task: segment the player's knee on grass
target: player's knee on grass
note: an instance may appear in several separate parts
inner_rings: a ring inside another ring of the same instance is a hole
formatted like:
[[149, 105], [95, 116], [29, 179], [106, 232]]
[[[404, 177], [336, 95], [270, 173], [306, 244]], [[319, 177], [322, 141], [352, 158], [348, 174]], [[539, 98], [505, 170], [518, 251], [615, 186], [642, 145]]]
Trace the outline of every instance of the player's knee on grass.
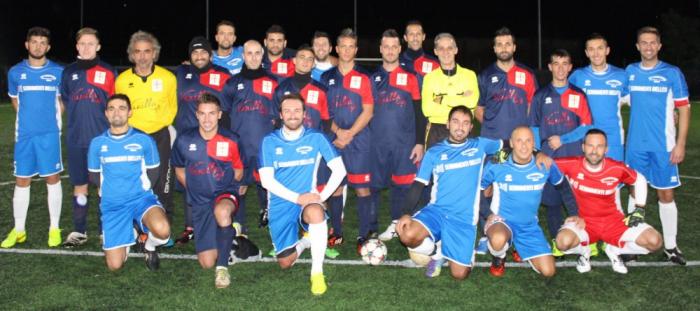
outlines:
[[218, 253], [217, 249], [209, 249], [211, 250], [206, 250], [201, 252], [197, 254], [198, 260], [199, 263], [202, 268], [207, 269], [213, 268], [216, 263], [216, 258], [217, 260]]
[[506, 244], [510, 238], [509, 230], [501, 223], [497, 223], [492, 225], [489, 229], [487, 233], [489, 243], [493, 249], [497, 250], [501, 250]]
[[126, 248], [117, 248], [119, 249], [105, 250], [105, 261], [107, 268], [111, 271], [116, 271], [122, 268], [123, 265], [126, 260]]
[[531, 265], [534, 270], [544, 277], [548, 278], [552, 277], [556, 273], [556, 269], [554, 260], [553, 256], [544, 256], [538, 257], [529, 261]]
[[325, 211], [321, 204], [316, 203], [312, 203], [304, 207], [303, 212], [303, 219], [305, 223], [310, 224], [317, 224], [323, 222], [325, 219]]
[[277, 255], [277, 259], [278, 263], [282, 269], [286, 269], [291, 268], [294, 264], [298, 256], [295, 247], [291, 247]]
[[556, 245], [559, 250], [564, 251], [568, 250], [575, 247], [581, 243], [578, 237], [574, 231], [567, 229], [563, 229], [559, 231], [556, 237]]
[[450, 269], [452, 277], [457, 280], [463, 280], [469, 277], [472, 268], [463, 266], [450, 262]]
[[635, 242], [638, 245], [648, 249], [650, 252], [654, 252], [660, 249], [663, 244], [663, 240], [661, 235], [658, 231], [653, 228], [648, 228], [639, 236]]

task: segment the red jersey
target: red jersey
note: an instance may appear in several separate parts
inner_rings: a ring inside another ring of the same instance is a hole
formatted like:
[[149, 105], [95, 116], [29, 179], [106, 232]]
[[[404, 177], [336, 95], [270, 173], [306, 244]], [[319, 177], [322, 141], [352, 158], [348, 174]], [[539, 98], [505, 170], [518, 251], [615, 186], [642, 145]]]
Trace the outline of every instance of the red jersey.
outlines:
[[637, 178], [637, 172], [621, 162], [616, 161], [610, 158], [605, 158], [602, 163], [602, 169], [597, 172], [591, 172], [585, 166], [585, 160], [583, 156], [576, 157], [567, 157], [555, 159], [556, 164], [560, 170], [567, 178], [572, 188], [579, 210], [579, 215], [585, 219], [588, 217], [604, 217], [618, 214], [623, 216], [616, 206], [615, 199], [615, 193], [617, 188], [620, 183], [624, 183], [628, 185], [633, 185]]

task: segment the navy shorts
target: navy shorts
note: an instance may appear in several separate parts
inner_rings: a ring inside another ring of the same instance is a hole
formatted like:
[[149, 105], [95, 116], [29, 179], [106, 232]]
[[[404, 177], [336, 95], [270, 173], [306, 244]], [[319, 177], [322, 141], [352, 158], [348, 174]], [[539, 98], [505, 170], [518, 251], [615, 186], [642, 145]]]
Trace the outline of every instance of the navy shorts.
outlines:
[[372, 188], [385, 188], [391, 185], [408, 187], [413, 183], [417, 170], [417, 165], [409, 158], [414, 146], [394, 146], [383, 144], [372, 144], [371, 149], [371, 184]]
[[214, 214], [214, 208], [222, 199], [229, 199], [233, 201], [235, 208], [233, 214], [237, 213], [238, 205], [238, 201], [235, 195], [230, 193], [223, 193], [210, 203], [202, 205], [193, 205], [192, 208], [195, 246], [196, 253], [199, 253], [208, 250], [217, 248], [217, 240], [216, 238], [218, 226]]

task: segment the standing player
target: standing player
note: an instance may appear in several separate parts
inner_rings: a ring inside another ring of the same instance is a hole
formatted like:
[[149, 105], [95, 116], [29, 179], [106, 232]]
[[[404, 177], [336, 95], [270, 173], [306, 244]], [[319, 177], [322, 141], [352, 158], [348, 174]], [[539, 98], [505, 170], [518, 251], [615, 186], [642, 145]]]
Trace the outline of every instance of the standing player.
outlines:
[[[448, 138], [428, 150], [421, 164], [416, 177], [407, 195], [404, 210], [405, 214], [399, 220], [396, 229], [402, 243], [414, 252], [432, 256], [425, 275], [434, 278], [440, 274], [443, 258], [448, 259], [452, 277], [459, 280], [468, 278], [474, 259], [473, 245], [475, 244], [479, 204], [479, 188], [483, 167], [483, 161], [486, 155], [498, 152], [502, 145], [502, 141], [483, 138], [467, 139], [468, 135], [472, 128], [473, 113], [465, 106], [457, 106], [452, 108], [448, 114]], [[425, 186], [432, 180], [433, 185], [430, 203], [417, 212], [417, 204]]]
[[[640, 52], [641, 62], [629, 65], [626, 70], [629, 78], [631, 112], [628, 137], [626, 161], [629, 166], [648, 177], [651, 187], [657, 189], [659, 210], [664, 238], [664, 252], [669, 260], [678, 264], [685, 265], [686, 261], [676, 243], [678, 210], [674, 198], [674, 188], [681, 186], [678, 166], [684, 159], [690, 119], [690, 105], [688, 99], [688, 88], [684, 76], [678, 67], [659, 60], [658, 55], [662, 45], [660, 34], [655, 27], [642, 27], [637, 34], [637, 48]], [[674, 110], [678, 110], [678, 130], [674, 124]], [[631, 198], [630, 206], [636, 201]]]
[[[659, 250], [662, 240], [659, 232], [644, 222], [644, 208], [647, 193], [646, 178], [637, 171], [627, 167], [622, 163], [606, 157], [607, 145], [606, 133], [598, 129], [591, 129], [586, 133], [582, 147], [584, 156], [562, 158], [555, 160], [560, 169], [568, 178], [579, 206], [580, 217], [585, 221], [585, 231], [568, 223], [563, 226], [556, 240], [557, 247], [568, 254], [580, 254], [576, 269], [581, 273], [590, 271], [590, 249], [587, 245], [601, 240], [607, 243], [605, 251], [612, 263], [613, 270], [618, 273], [627, 273], [627, 269], [619, 256], [623, 254], [645, 254]], [[616, 190], [621, 183], [633, 186], [637, 200], [634, 212], [626, 218], [617, 207], [615, 201]]]
[[214, 94], [206, 92], [201, 94], [196, 104], [196, 117], [200, 126], [180, 132], [174, 144], [172, 160], [178, 180], [187, 189], [187, 204], [192, 206], [192, 219], [194, 226], [196, 251], [200, 265], [206, 269], [216, 266], [215, 287], [224, 289], [230, 285], [230, 277], [227, 267], [235, 231], [232, 225], [232, 218], [239, 206], [235, 194], [238, 190], [238, 184], [243, 174], [243, 168], [238, 147], [237, 140], [231, 132], [218, 126], [218, 122], [222, 115], [219, 98]]
[[231, 123], [231, 130], [240, 136], [240, 144], [244, 157], [243, 161], [245, 168], [244, 175], [239, 192], [239, 211], [236, 215], [236, 220], [242, 227], [243, 235], [247, 230], [245, 212], [245, 201], [248, 185], [255, 184], [257, 188], [257, 192], [261, 211], [261, 226], [266, 224], [266, 218], [267, 194], [265, 189], [259, 185], [258, 164], [258, 157], [260, 144], [264, 136], [271, 132], [275, 125], [275, 121], [278, 116], [277, 108], [273, 101], [273, 95], [278, 84], [276, 78], [262, 68], [263, 49], [260, 43], [254, 40], [249, 40], [244, 45], [244, 66], [240, 73], [228, 80], [223, 90], [225, 106], [223, 110], [229, 112]]
[[[338, 35], [336, 50], [339, 56], [339, 65], [322, 75], [322, 83], [327, 86], [329, 113], [333, 122], [331, 130], [336, 137], [333, 143], [340, 151], [348, 172], [347, 181], [350, 187], [354, 188], [357, 195], [358, 215], [360, 225], [357, 241], [358, 254], [361, 246], [370, 235], [370, 220], [374, 217], [369, 214], [373, 211], [370, 187], [370, 132], [367, 126], [373, 114], [374, 103], [372, 95], [372, 89], [369, 77], [361, 67], [355, 64], [355, 59], [357, 52], [357, 36], [351, 29], [346, 28]], [[334, 244], [342, 243], [343, 187], [337, 190], [330, 199], [329, 204], [331, 211]]]
[[471, 70], [463, 68], [456, 63], [455, 57], [458, 52], [458, 48], [454, 37], [448, 33], [440, 33], [435, 38], [435, 52], [438, 56], [440, 63], [440, 70], [435, 70], [427, 74], [424, 78], [422, 86], [422, 109], [429, 122], [429, 126], [426, 141], [426, 147], [428, 148], [446, 138], [449, 134], [445, 125], [448, 121], [447, 116], [452, 107], [459, 106], [465, 106], [473, 111], [477, 105], [479, 94], [478, 84], [476, 74]]
[[128, 125], [128, 120], [132, 115], [130, 98], [123, 94], [115, 94], [108, 99], [105, 114], [111, 127], [101, 135], [94, 138], [91, 142], [88, 153], [88, 166], [91, 181], [100, 187], [101, 201], [100, 205], [103, 228], [103, 246], [107, 268], [113, 271], [120, 269], [127, 258], [130, 246], [135, 244], [135, 232], [133, 226], [135, 222], [140, 230], [149, 236], [145, 241], [146, 265], [151, 272], [159, 269], [160, 263], [156, 250], [157, 246], [165, 244], [170, 237], [170, 226], [164, 210], [150, 186], [158, 179], [159, 156], [154, 140], [148, 135]]
[[159, 177], [153, 186], [153, 190], [163, 204], [168, 216], [168, 220], [172, 222], [173, 206], [172, 191], [174, 187], [174, 179], [171, 174], [170, 159], [171, 147], [175, 134], [171, 125], [177, 113], [177, 81], [175, 75], [166, 69], [155, 64], [159, 57], [161, 47], [158, 41], [152, 34], [142, 31], [137, 31], [131, 36], [127, 50], [130, 60], [135, 66], [122, 72], [117, 78], [115, 84], [115, 92], [129, 96], [133, 109], [133, 115], [129, 120], [130, 125], [150, 135], [156, 142], [160, 158]]
[[[529, 118], [535, 137], [536, 147], [541, 149], [545, 154], [554, 159], [581, 154], [580, 142], [592, 121], [585, 94], [578, 88], [568, 83], [568, 75], [572, 67], [570, 54], [565, 50], [561, 49], [553, 52], [550, 57], [549, 69], [552, 73], [552, 82], [538, 90], [533, 97]], [[547, 222], [550, 236], [554, 238], [562, 223], [562, 197], [551, 185], [545, 184], [542, 201], [547, 210]]]
[[233, 46], [236, 40], [235, 27], [231, 21], [223, 20], [217, 24], [216, 29], [215, 39], [217, 43], [217, 50], [214, 52], [212, 60], [213, 63], [227, 69], [232, 76], [240, 72], [243, 65], [243, 57], [242, 59], [243, 50], [243, 46]]
[[399, 60], [402, 67], [411, 69], [416, 74], [419, 79], [419, 86], [422, 85], [422, 78], [426, 75], [439, 67], [439, 63], [435, 56], [427, 53], [423, 50], [423, 46], [426, 36], [420, 21], [416, 20], [411, 20], [406, 24], [405, 31], [403, 38], [407, 44], [407, 49], [400, 54]]
[[[227, 80], [231, 77], [227, 69], [211, 63], [212, 55], [212, 49], [210, 43], [206, 38], [199, 36], [191, 40], [189, 46], [190, 64], [184, 64], [178, 67], [176, 71], [178, 102], [178, 109], [175, 121], [175, 128], [178, 134], [186, 130], [199, 127], [199, 123], [196, 114], [199, 99], [203, 93], [209, 93], [218, 98], [220, 103], [222, 97], [221, 93]], [[177, 243], [182, 244], [189, 242], [192, 237], [193, 233], [192, 210], [190, 205], [185, 202], [185, 229], [176, 241]]]
[[[303, 123], [305, 106], [302, 98], [297, 94], [288, 94], [281, 99], [280, 114], [283, 124], [282, 128], [267, 135], [263, 140], [260, 152], [260, 173], [263, 186], [270, 191], [269, 212], [270, 232], [278, 262], [283, 269], [290, 268], [306, 247], [311, 247], [311, 292], [315, 295], [322, 295], [327, 289], [322, 267], [328, 233], [324, 207], [320, 202], [325, 201], [341, 183], [345, 175], [345, 168], [342, 160], [324, 134], [312, 129], [304, 128]], [[320, 194], [316, 192], [316, 178], [320, 157], [325, 160], [332, 173], [325, 188]], [[299, 224], [308, 232], [308, 236], [298, 240]]]
[[0, 245], [3, 248], [11, 248], [17, 243], [24, 243], [27, 237], [25, 229], [25, 224], [29, 207], [31, 178], [36, 175], [45, 178], [47, 186], [47, 197], [50, 220], [48, 239], [48, 247], [55, 247], [61, 244], [61, 235], [59, 227], [62, 199], [62, 190], [59, 173], [63, 171], [61, 160], [61, 144], [60, 139], [61, 117], [63, 110], [59, 89], [63, 67], [47, 59], [46, 55], [50, 48], [50, 31], [42, 27], [31, 27], [27, 33], [25, 47], [28, 52], [28, 58], [12, 67], [8, 73], [8, 91], [13, 107], [17, 113], [15, 125], [14, 172], [16, 183], [12, 203], [15, 222], [14, 227]]
[[292, 59], [295, 55], [294, 51], [286, 48], [287, 41], [286, 41], [284, 29], [279, 25], [274, 24], [268, 28], [264, 42], [266, 52], [262, 61], [262, 67], [268, 72], [281, 79], [291, 77], [295, 71]]
[[317, 81], [320, 81], [322, 74], [338, 64], [338, 58], [334, 56], [330, 55], [330, 53], [333, 47], [331, 43], [331, 39], [328, 33], [321, 31], [316, 31], [313, 36], [312, 41], [312, 48], [315, 55], [315, 62], [314, 67], [311, 73], [312, 78]]
[[[401, 203], [415, 176], [418, 164], [424, 155], [425, 119], [421, 110], [420, 94], [418, 80], [412, 72], [400, 66], [399, 61], [399, 54], [401, 50], [400, 37], [394, 29], [387, 29], [382, 35], [380, 46], [380, 52], [382, 56], [382, 66], [369, 78], [372, 82], [375, 107], [373, 117], [369, 125], [371, 140], [372, 195], [375, 201], [373, 205], [375, 209], [379, 206], [379, 198], [382, 189], [391, 186], [391, 223], [385, 231], [378, 237], [385, 242], [395, 237], [395, 226], [401, 214]], [[370, 214], [374, 218], [370, 221], [375, 227], [370, 229], [376, 230], [377, 216], [376, 211]]]

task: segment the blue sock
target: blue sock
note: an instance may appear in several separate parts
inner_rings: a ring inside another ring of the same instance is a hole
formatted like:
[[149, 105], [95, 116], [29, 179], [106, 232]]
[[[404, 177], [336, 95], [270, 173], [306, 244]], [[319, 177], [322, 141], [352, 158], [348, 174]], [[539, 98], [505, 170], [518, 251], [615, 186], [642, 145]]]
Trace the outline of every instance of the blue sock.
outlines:
[[362, 197], [358, 196], [356, 199], [357, 201], [357, 205], [359, 224], [359, 228], [358, 237], [366, 237], [370, 230], [370, 215], [371, 211], [370, 211], [372, 203], [372, 197], [368, 196]]
[[334, 236], [343, 236], [342, 227], [343, 201], [343, 196], [341, 195], [339, 196], [331, 196], [328, 200], [328, 204], [330, 212], [331, 222]]
[[192, 206], [188, 204], [186, 199], [186, 195], [183, 195], [183, 201], [185, 220], [185, 227], [193, 227], [192, 212]]
[[216, 235], [218, 256], [217, 259], [216, 266], [228, 267], [228, 260], [230, 256], [230, 252], [232, 247], [232, 242], [235, 235], [235, 230], [231, 225], [223, 227], [218, 226]]
[[239, 205], [237, 213], [235, 215], [234, 220], [239, 223], [242, 227], [243, 235], [247, 231], [246, 220], [246, 198], [247, 194], [243, 194], [245, 195], [239, 195], [238, 199], [239, 201]]
[[99, 196], [97, 196], [97, 221], [98, 231], [101, 235], [102, 234], [102, 230], [101, 211], [101, 197]]
[[549, 232], [551, 238], [555, 238], [563, 222], [562, 210], [562, 206], [551, 206], [545, 205], [546, 209], [547, 219], [547, 223]]
[[479, 218], [479, 227], [484, 228], [486, 220], [490, 213], [490, 206], [492, 201], [492, 197], [486, 197], [484, 196], [482, 191], [480, 191], [480, 197]]
[[78, 201], [78, 196], [74, 196], [73, 199], [73, 216], [72, 214], [73, 220], [74, 228], [76, 232], [86, 233], [87, 216], [88, 208], [87, 201], [87, 197], [85, 204], [81, 205]]
[[372, 232], [378, 232], [378, 210], [381, 193], [380, 191], [376, 192], [371, 192], [372, 199], [369, 205], [367, 214], [369, 231]]
[[392, 221], [397, 220], [401, 217], [403, 213], [402, 209], [402, 205], [409, 188], [402, 186], [395, 186], [391, 188], [390, 201], [390, 212]]

